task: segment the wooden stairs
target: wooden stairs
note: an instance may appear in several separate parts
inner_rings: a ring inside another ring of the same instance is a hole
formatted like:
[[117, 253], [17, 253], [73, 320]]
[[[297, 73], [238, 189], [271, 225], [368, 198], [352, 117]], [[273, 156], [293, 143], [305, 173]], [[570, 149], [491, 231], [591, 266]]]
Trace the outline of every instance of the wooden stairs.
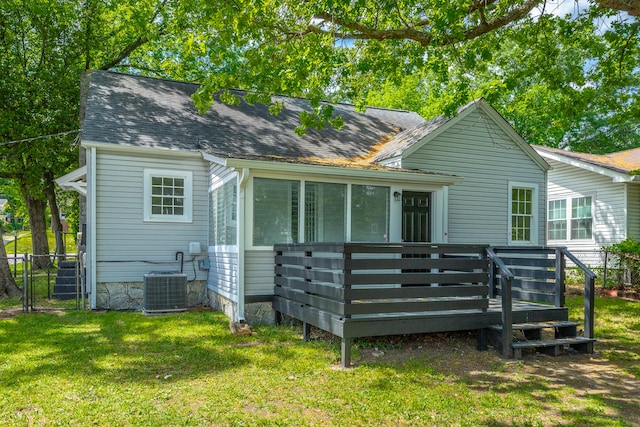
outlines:
[[77, 296], [78, 279], [76, 273], [76, 261], [59, 261], [56, 280], [52, 297], [55, 299], [66, 300], [75, 299]]
[[[589, 354], [593, 353], [595, 339], [578, 335], [578, 327], [581, 323], [569, 321], [553, 321], [551, 322], [533, 322], [513, 324], [513, 341], [511, 345], [512, 357], [517, 360], [521, 358], [523, 350], [528, 349], [554, 356], [574, 352]], [[502, 324], [491, 325], [487, 328], [488, 338], [492, 345], [498, 349], [502, 349]]]

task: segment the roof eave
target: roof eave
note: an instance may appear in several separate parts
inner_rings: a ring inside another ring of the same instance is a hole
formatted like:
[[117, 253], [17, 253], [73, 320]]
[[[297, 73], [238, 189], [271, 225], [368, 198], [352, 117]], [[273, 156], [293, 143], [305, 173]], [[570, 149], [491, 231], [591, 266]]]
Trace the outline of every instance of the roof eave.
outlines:
[[255, 170], [263, 170], [271, 172], [276, 172], [293, 174], [316, 175], [320, 175], [354, 179], [370, 179], [379, 181], [394, 182], [417, 183], [426, 183], [445, 186], [463, 182], [463, 177], [433, 173], [427, 173], [398, 170], [381, 170], [361, 168], [332, 166], [312, 164], [294, 163], [276, 161], [243, 159], [239, 158], [226, 158], [225, 166], [238, 169], [247, 168]]

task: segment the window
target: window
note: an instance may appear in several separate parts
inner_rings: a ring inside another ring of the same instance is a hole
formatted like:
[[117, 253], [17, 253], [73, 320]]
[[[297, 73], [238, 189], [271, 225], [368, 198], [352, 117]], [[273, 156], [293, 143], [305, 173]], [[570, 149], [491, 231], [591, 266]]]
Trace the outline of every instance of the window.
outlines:
[[351, 206], [351, 241], [360, 242], [384, 242], [388, 241], [389, 229], [389, 187], [374, 186], [368, 185], [356, 185], [352, 185]]
[[237, 183], [235, 179], [231, 179], [222, 186], [217, 188], [210, 193], [210, 242], [214, 245], [233, 245], [237, 244]]
[[548, 240], [562, 240], [566, 239], [567, 233], [566, 208], [566, 200], [551, 200], [548, 205]]
[[192, 172], [181, 172], [165, 170], [144, 169], [144, 221], [151, 221], [174, 222], [190, 222], [192, 219]]
[[571, 240], [586, 239], [592, 239], [592, 213], [591, 206], [592, 202], [591, 197], [581, 197], [572, 199], [571, 228]]
[[260, 178], [254, 178], [254, 185], [253, 243], [257, 246], [271, 246], [276, 243], [298, 243], [299, 191], [299, 182], [295, 181]]
[[[548, 240], [587, 240], [592, 238], [592, 228], [593, 224], [592, 211], [592, 196], [582, 196], [566, 199], [551, 200], [548, 204]], [[566, 206], [571, 203], [570, 215]]]
[[305, 231], [305, 242], [345, 242], [346, 234], [346, 190], [347, 186], [343, 184], [311, 182], [305, 182], [305, 217], [304, 221]]
[[537, 186], [524, 184], [510, 183], [510, 211], [509, 216], [511, 236], [510, 242], [520, 244], [535, 244], [537, 240]]

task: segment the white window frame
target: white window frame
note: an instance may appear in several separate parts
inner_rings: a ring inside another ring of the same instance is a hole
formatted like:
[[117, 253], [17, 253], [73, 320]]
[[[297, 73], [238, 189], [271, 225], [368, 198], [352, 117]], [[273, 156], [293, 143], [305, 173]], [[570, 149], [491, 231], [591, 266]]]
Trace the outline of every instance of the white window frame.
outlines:
[[[594, 194], [574, 194], [555, 198], [549, 200], [548, 203], [560, 200], [565, 200], [565, 214], [566, 232], [563, 239], [548, 239], [549, 241], [556, 242], [592, 242], [594, 238], [595, 210], [595, 201], [596, 199]], [[577, 218], [573, 218], [573, 201], [577, 199], [584, 199], [587, 198], [591, 198], [591, 237], [583, 239], [572, 239], [572, 221]], [[548, 204], [547, 205], [547, 228], [549, 223], [548, 212]]]
[[[539, 220], [538, 199], [539, 190], [538, 185], [534, 183], [514, 182], [509, 182], [508, 187], [508, 239], [509, 245], [521, 245], [525, 246], [538, 244], [538, 224]], [[531, 221], [530, 240], [526, 241], [518, 240], [514, 240], [514, 236], [512, 235], [513, 223], [513, 214], [512, 210], [513, 201], [512, 197], [513, 189], [523, 189], [532, 191]]]
[[[193, 190], [193, 173], [189, 171], [180, 171], [164, 169], [144, 169], [143, 173], [144, 187], [144, 191], [143, 195], [144, 203], [143, 214], [145, 222], [168, 222], [172, 223], [181, 222], [188, 223], [192, 222]], [[178, 178], [184, 180], [184, 196], [183, 215], [154, 214], [152, 212], [152, 178], [156, 177]]]

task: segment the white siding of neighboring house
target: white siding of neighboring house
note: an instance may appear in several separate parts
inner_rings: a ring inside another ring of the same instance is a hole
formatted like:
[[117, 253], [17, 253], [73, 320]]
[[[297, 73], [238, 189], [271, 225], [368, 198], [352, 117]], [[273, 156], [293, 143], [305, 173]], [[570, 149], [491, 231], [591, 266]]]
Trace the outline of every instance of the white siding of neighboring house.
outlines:
[[514, 143], [511, 138], [483, 113], [477, 109], [444, 132], [435, 137], [403, 160], [402, 167], [412, 169], [419, 169], [456, 175], [463, 177], [465, 182], [449, 187], [448, 243], [476, 243], [498, 245], [506, 245], [509, 241], [509, 182], [536, 184], [538, 192], [538, 204], [537, 245], [543, 245], [546, 241], [545, 236], [546, 224], [545, 209], [546, 191], [545, 171]]
[[636, 240], [640, 240], [640, 184], [627, 184], [627, 202], [628, 206], [627, 213], [627, 223], [628, 231], [627, 236]]
[[[216, 245], [208, 247], [208, 252], [210, 263], [210, 268], [207, 283], [209, 289], [233, 301], [238, 302], [238, 264], [239, 260], [238, 253], [238, 245], [233, 245], [217, 246]], [[211, 162], [209, 169], [210, 183], [209, 192], [221, 186], [229, 179], [234, 179], [232, 175], [237, 177], [237, 173], [232, 169]], [[211, 202], [209, 199], [209, 209], [211, 209]]]
[[[549, 200], [582, 196], [591, 196], [593, 204], [593, 238], [589, 240], [555, 240], [549, 241], [549, 245], [565, 246], [580, 259], [588, 265], [597, 265], [602, 262], [600, 249], [604, 246], [622, 241], [627, 237], [626, 220], [625, 215], [627, 208], [625, 200], [626, 184], [613, 182], [611, 178], [576, 167], [552, 160], [548, 160], [552, 167], [549, 173]], [[566, 209], [570, 209], [570, 200]]]
[[[206, 248], [208, 241], [208, 229], [207, 164], [198, 157], [175, 157], [126, 155], [99, 150], [96, 161], [96, 282], [142, 282], [144, 274], [153, 271], [178, 271], [181, 265], [176, 259], [176, 251], [184, 252], [184, 271], [188, 276], [188, 280], [206, 280], [206, 272], [198, 270], [197, 265], [194, 271], [188, 251], [190, 242], [200, 242], [202, 248]], [[193, 171], [193, 221], [188, 223], [163, 222], [144, 222], [143, 217], [143, 194], [144, 190], [143, 171], [146, 168], [188, 171]]]

